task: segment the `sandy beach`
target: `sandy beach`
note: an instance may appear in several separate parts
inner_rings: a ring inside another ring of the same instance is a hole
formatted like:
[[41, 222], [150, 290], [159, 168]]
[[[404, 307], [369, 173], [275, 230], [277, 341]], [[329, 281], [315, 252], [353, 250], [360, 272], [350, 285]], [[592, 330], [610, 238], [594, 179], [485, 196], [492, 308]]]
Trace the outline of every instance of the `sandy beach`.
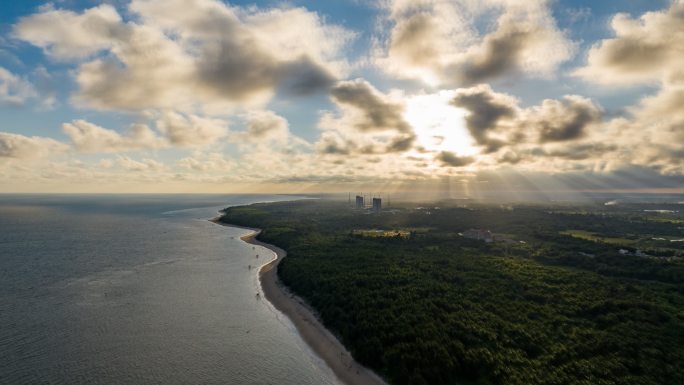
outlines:
[[300, 298], [289, 291], [279, 280], [277, 274], [278, 263], [287, 255], [284, 250], [273, 245], [267, 244], [256, 239], [261, 230], [223, 224], [216, 218], [211, 222], [230, 227], [234, 227], [249, 230], [248, 234], [242, 236], [241, 239], [247, 243], [264, 247], [274, 252], [276, 258], [261, 267], [259, 271], [259, 278], [265, 298], [278, 310], [287, 316], [295, 326], [302, 338], [318, 356], [322, 358], [342, 382], [349, 385], [388, 385], [371, 370], [363, 366], [354, 360], [351, 355], [333, 334], [324, 327], [310, 307]]

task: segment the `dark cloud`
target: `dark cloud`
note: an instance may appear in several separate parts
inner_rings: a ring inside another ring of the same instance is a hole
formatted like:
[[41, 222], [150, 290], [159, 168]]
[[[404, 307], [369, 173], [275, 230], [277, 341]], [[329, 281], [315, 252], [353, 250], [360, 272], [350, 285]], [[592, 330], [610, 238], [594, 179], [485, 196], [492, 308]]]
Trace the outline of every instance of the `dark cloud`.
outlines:
[[510, 150], [509, 150], [505, 152], [496, 160], [500, 163], [516, 164], [520, 163], [523, 159], [521, 155], [514, 151]]
[[303, 96], [318, 92], [327, 90], [334, 84], [337, 79], [327, 68], [317, 63], [308, 56], [304, 56], [293, 62], [283, 65], [282, 73], [283, 79], [281, 82], [281, 89], [292, 95]]
[[390, 143], [386, 148], [386, 152], [404, 152], [409, 150], [413, 145], [416, 139], [415, 135], [401, 135], [403, 136], [398, 136], [392, 139]]
[[546, 100], [538, 107], [533, 108], [528, 121], [521, 123], [524, 125], [534, 125], [539, 134], [539, 142], [543, 143], [548, 142], [566, 141], [579, 139], [586, 135], [586, 127], [600, 122], [602, 115], [601, 110], [594, 103], [587, 99], [577, 96], [565, 96], [562, 101], [554, 100]]
[[489, 137], [489, 133], [497, 129], [499, 121], [506, 119], [513, 119], [516, 115], [516, 111], [515, 100], [503, 94], [495, 93], [488, 85], [481, 85], [476, 87], [460, 90], [452, 101], [452, 105], [466, 109], [468, 112], [466, 119], [466, 126], [472, 136], [479, 145], [486, 147], [490, 151], [494, 151], [499, 148], [504, 144], [500, 140]]
[[468, 165], [474, 162], [476, 160], [472, 157], [463, 157], [459, 156], [454, 153], [445, 151], [439, 153], [436, 157], [437, 160], [441, 162], [443, 166], [450, 167], [463, 167]]
[[339, 107], [340, 115], [325, 114], [320, 124], [323, 132], [316, 146], [319, 152], [326, 154], [348, 155], [352, 154], [369, 155], [375, 155], [406, 152], [413, 148], [416, 141], [416, 136], [413, 129], [404, 117], [405, 108], [402, 102], [396, 102], [390, 97], [377, 90], [368, 82], [362, 79], [338, 82], [331, 90], [331, 99]]
[[343, 140], [332, 135], [326, 135], [324, 134], [317, 144], [318, 152], [323, 154], [332, 155], [346, 155], [350, 154], [355, 147], [356, 147], [354, 143], [347, 141]]
[[603, 154], [617, 150], [618, 146], [609, 144], [595, 143], [583, 143], [572, 145], [549, 149], [539, 148], [533, 149], [530, 153], [538, 157], [550, 157], [561, 158], [571, 160], [576, 160], [599, 159]]
[[364, 80], [360, 79], [350, 81], [346, 81], [340, 82], [331, 89], [331, 96], [334, 101], [339, 104], [350, 106], [361, 112], [362, 116], [358, 121], [354, 122], [355, 128], [363, 132], [367, 132], [393, 130], [406, 133], [412, 131], [411, 127], [405, 120], [403, 116], [404, 108], [402, 105], [391, 102], [388, 98], [376, 90], [371, 84]]
[[218, 95], [233, 100], [247, 99], [256, 93], [271, 89], [280, 76], [278, 62], [269, 54], [260, 49], [257, 44], [249, 39], [240, 40], [236, 39], [227, 39], [211, 44], [205, 45], [197, 63], [198, 76], [201, 82], [207, 89], [212, 90]]
[[398, 24], [392, 32], [392, 36], [391, 43], [389, 48], [392, 55], [396, 55], [403, 58], [408, 63], [417, 66], [431, 65], [440, 54], [435, 44], [434, 38], [437, 33], [435, 26], [437, 20], [428, 13], [417, 13]]
[[319, 153], [330, 155], [351, 155], [355, 154], [366, 155], [378, 155], [404, 152], [411, 149], [415, 141], [415, 136], [411, 134], [401, 134], [392, 136], [387, 142], [371, 138], [370, 143], [361, 143], [357, 140], [343, 137], [336, 135], [331, 132], [326, 132], [316, 145]]
[[651, 42], [636, 38], [625, 38], [623, 39], [616, 39], [605, 43], [602, 47], [605, 51], [604, 64], [627, 72], [635, 71], [650, 70], [655, 62], [661, 61], [667, 57], [669, 49], [668, 45], [661, 42]]
[[553, 73], [560, 63], [569, 59], [574, 51], [574, 45], [556, 25], [549, 2], [543, 1], [495, 1], [473, 2], [451, 1], [402, 1], [394, 0], [384, 2], [387, 7], [391, 29], [387, 35], [385, 56], [378, 59], [377, 63], [383, 70], [404, 78], [417, 78], [431, 85], [450, 86], [472, 85], [513, 73], [545, 76]]
[[[588, 128], [601, 122], [602, 110], [590, 100], [576, 95], [567, 95], [561, 100], [547, 99], [538, 105], [527, 108], [520, 108], [516, 99], [508, 95], [495, 92], [487, 84], [458, 90], [450, 104], [467, 110], [466, 127], [477, 144], [482, 147], [483, 153], [493, 153], [504, 148], [522, 144], [576, 141], [586, 136]], [[498, 156], [500, 161], [506, 163], [516, 163], [521, 161], [519, 154], [511, 153], [506, 157]]]
[[360, 175], [351, 176], [338, 173], [330, 175], [319, 175], [311, 174], [277, 177], [266, 180], [267, 182], [280, 183], [329, 183], [340, 184], [366, 182], [376, 182], [383, 179], [376, 176], [358, 176]]
[[477, 83], [491, 79], [506, 73], [518, 70], [521, 54], [530, 40], [535, 38], [529, 31], [516, 30], [514, 29], [510, 31], [503, 31], [497, 34], [490, 35], [484, 40], [482, 53], [466, 62], [462, 71], [463, 84], [472, 84]]
[[205, 50], [197, 62], [198, 66], [198, 75], [205, 87], [230, 100], [239, 100], [248, 99], [254, 95], [278, 87], [286, 93], [292, 95], [301, 96], [328, 89], [336, 80], [335, 76], [327, 69], [307, 56], [302, 56], [293, 61], [282, 61], [260, 48], [255, 43], [248, 41], [235, 41], [225, 40], [220, 42], [219, 46]]

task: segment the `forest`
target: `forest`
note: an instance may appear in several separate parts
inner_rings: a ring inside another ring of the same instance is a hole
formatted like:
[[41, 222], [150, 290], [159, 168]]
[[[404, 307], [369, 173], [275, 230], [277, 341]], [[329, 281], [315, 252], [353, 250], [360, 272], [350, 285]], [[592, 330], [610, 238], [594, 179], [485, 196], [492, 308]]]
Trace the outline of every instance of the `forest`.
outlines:
[[[637, 204], [614, 207], [595, 206], [493, 205], [438, 202], [427, 205], [403, 204], [378, 213], [352, 209], [347, 202], [324, 200], [293, 201], [226, 208], [220, 221], [230, 224], [262, 228], [259, 239], [286, 249], [289, 255], [279, 264], [278, 274], [282, 282], [316, 309], [322, 322], [344, 343], [358, 361], [374, 370], [393, 384], [684, 384], [684, 257], [682, 219], [677, 210], [658, 212]], [[502, 241], [486, 242], [460, 235], [471, 228], [492, 230]], [[370, 230], [383, 230], [389, 236], [367, 236]]]

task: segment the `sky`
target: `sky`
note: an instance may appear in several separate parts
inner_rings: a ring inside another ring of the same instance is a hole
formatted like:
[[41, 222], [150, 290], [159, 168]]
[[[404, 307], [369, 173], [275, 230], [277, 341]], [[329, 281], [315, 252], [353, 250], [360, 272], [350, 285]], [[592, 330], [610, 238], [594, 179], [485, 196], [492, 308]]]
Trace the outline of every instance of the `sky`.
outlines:
[[476, 196], [487, 191], [542, 191], [551, 197], [558, 191], [619, 191], [684, 192], [684, 1], [494, 0], [365, 0], [295, 1], [147, 0], [72, 0], [50, 1], [0, 2], [0, 192], [157, 192], [180, 193], [384, 191], [448, 192], [454, 195]]

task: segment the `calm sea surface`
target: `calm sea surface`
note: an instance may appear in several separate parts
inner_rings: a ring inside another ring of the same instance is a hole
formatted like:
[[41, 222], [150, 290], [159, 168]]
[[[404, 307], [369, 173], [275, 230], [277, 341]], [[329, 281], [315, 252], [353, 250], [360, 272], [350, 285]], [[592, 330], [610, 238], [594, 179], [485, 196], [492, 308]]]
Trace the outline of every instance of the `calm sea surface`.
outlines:
[[207, 221], [222, 207], [256, 202], [292, 199], [283, 196], [151, 195], [100, 196], [0, 195], [0, 383], [5, 384], [141, 384], [339, 384], [333, 374], [308, 348], [289, 321], [266, 302], [255, 297], [259, 287], [255, 270], [247, 267], [266, 262], [264, 256], [271, 255], [264, 249], [256, 250], [238, 239], [244, 231], [215, 225]]

